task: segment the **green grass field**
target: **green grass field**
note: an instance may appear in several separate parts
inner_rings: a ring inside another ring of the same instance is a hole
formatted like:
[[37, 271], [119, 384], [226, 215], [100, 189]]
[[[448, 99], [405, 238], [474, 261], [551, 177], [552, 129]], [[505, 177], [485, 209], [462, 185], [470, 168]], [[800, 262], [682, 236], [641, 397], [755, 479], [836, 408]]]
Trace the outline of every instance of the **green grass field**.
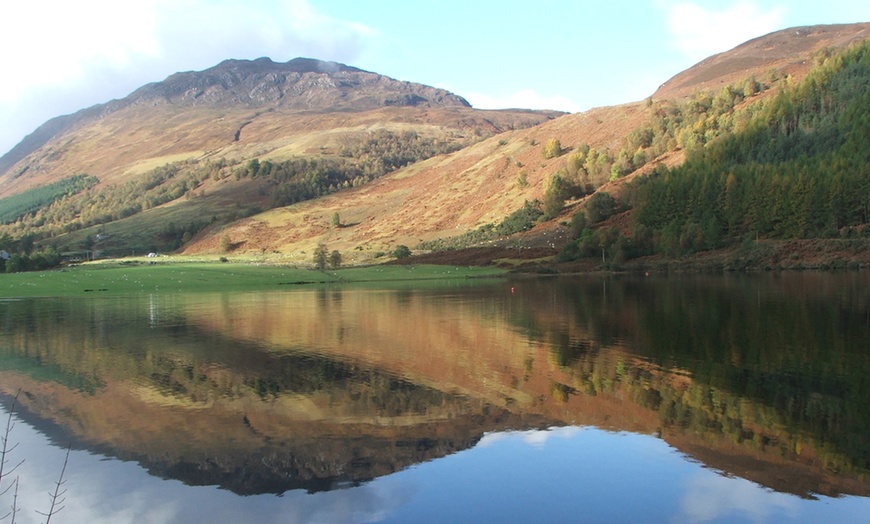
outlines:
[[233, 263], [183, 262], [159, 262], [153, 265], [131, 262], [93, 263], [51, 271], [9, 274], [0, 274], [0, 298], [120, 295], [183, 292], [265, 290], [291, 289], [295, 286], [352, 283], [382, 283], [477, 278], [503, 275], [506, 271], [492, 268], [440, 266], [378, 266], [321, 271], [277, 266]]

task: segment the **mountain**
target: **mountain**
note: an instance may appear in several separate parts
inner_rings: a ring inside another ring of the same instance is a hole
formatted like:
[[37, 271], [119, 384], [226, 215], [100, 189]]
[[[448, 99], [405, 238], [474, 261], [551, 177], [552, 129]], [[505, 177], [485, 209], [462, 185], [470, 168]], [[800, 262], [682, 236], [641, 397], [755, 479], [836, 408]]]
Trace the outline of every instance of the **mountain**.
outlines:
[[471, 107], [466, 100], [444, 90], [397, 80], [341, 64], [298, 57], [286, 63], [275, 63], [267, 57], [254, 60], [227, 60], [205, 71], [177, 73], [160, 82], [145, 85], [123, 99], [97, 105], [70, 115], [58, 117], [47, 122], [0, 159], [0, 175], [4, 174], [10, 167], [60, 135], [84, 126], [131, 107], [169, 105], [176, 109], [203, 107], [232, 110], [243, 108], [254, 110], [285, 108], [314, 111], [351, 109], [364, 110], [393, 106], [404, 107]]
[[[525, 255], [534, 258], [554, 254], [575, 235], [564, 223], [605, 192], [625, 206], [633, 181], [661, 167], [677, 167], [690, 155], [744, 129], [763, 104], [799, 84], [810, 70], [870, 36], [870, 23], [788, 29], [762, 37], [705, 60], [669, 80], [647, 100], [575, 114], [522, 110], [484, 111], [471, 108], [463, 98], [440, 89], [396, 80], [345, 65], [300, 58], [279, 65], [266, 58], [250, 61], [228, 60], [206, 71], [179, 73], [135, 91], [130, 96], [47, 122], [0, 160], [0, 215], [8, 223], [0, 231], [14, 241], [24, 238], [68, 252], [95, 249], [111, 256], [153, 251], [270, 256], [291, 263], [310, 264], [310, 254], [319, 242], [348, 255], [346, 262], [375, 262], [401, 244], [423, 251], [485, 245], [495, 248], [486, 261]], [[612, 206], [605, 223], [627, 233], [632, 227], [632, 214]], [[520, 220], [526, 201], [546, 217], [544, 222]], [[71, 190], [70, 176], [80, 174]], [[46, 198], [46, 187], [57, 188]]]
[[471, 107], [466, 100], [442, 89], [396, 80], [342, 64], [299, 57], [283, 64], [272, 62], [268, 57], [255, 60], [228, 60], [210, 69], [200, 72], [177, 73], [162, 82], [148, 85], [134, 92], [129, 98], [138, 104], [164, 99], [168, 102], [186, 106], [235, 107], [242, 105], [252, 108], [273, 107], [312, 110], [335, 110], [344, 109], [363, 110], [389, 106], [426, 107]]

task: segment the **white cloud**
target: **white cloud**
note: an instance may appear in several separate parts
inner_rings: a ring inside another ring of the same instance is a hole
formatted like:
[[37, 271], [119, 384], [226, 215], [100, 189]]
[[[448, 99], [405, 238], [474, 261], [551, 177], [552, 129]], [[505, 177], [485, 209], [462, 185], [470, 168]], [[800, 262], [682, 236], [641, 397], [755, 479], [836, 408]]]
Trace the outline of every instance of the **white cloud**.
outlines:
[[13, 72], [15, 81], [0, 82], [0, 154], [4, 153], [25, 135], [50, 118], [126, 95], [145, 83], [161, 80], [174, 72], [203, 69], [229, 58], [250, 59], [267, 56], [281, 62], [299, 56], [352, 63], [360, 58], [380, 35], [363, 25], [330, 17], [316, 11], [307, 0], [268, 0], [245, 2], [222, 0], [142, 0], [135, 2], [118, 2], [114, 0], [90, 0], [86, 2], [53, 1], [11, 2], [3, 6], [3, 21], [0, 25], [0, 59], [5, 71]]
[[569, 112], [576, 112], [580, 110], [579, 104], [566, 97], [559, 95], [543, 96], [532, 89], [525, 89], [517, 92], [501, 96], [492, 96], [479, 93], [471, 93], [465, 97], [473, 107], [480, 109], [498, 109], [513, 108], [558, 110]]
[[89, 73], [96, 69], [111, 70], [126, 69], [143, 57], [152, 57], [159, 51], [154, 36], [155, 14], [151, 4], [109, 2], [97, 0], [87, 4], [72, 2], [14, 3], [9, 6], [8, 20], [12, 21], [0, 34], [0, 43], [4, 68], [15, 73], [17, 81], [0, 83], [0, 104], [14, 103], [33, 90], [49, 87], [68, 88], [85, 84]]
[[661, 4], [667, 11], [667, 29], [673, 40], [673, 45], [688, 57], [699, 60], [716, 53], [726, 51], [753, 38], [758, 37], [783, 28], [786, 10], [781, 6], [763, 10], [755, 2], [742, 0], [725, 9], [714, 9], [695, 3], [685, 2]]

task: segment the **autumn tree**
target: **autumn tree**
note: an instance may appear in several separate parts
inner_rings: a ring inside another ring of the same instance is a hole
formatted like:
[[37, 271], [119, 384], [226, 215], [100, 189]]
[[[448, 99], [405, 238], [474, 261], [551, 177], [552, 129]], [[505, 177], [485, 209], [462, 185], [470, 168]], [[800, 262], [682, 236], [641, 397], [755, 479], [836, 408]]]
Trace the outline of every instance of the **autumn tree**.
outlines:
[[555, 138], [553, 138], [548, 141], [543, 150], [543, 156], [547, 159], [555, 158], [561, 155], [563, 151], [560, 140]]
[[548, 220], [556, 217], [564, 209], [566, 197], [565, 183], [561, 173], [556, 172], [551, 179], [550, 184], [545, 193], [542, 206], [544, 214], [544, 218]]

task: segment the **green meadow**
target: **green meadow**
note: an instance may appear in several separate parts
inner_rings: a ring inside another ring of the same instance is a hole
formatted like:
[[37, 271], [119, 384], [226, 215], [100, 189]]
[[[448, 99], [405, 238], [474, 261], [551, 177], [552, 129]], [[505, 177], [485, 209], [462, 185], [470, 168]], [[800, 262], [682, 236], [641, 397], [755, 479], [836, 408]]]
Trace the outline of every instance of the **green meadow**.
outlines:
[[353, 283], [384, 283], [462, 279], [499, 276], [505, 274], [504, 270], [490, 268], [441, 266], [374, 266], [321, 271], [311, 269], [238, 263], [182, 262], [160, 262], [149, 264], [136, 261], [107, 263], [91, 263], [50, 271], [8, 274], [0, 274], [0, 298], [120, 295], [183, 292], [245, 291], [290, 289], [296, 286]]

